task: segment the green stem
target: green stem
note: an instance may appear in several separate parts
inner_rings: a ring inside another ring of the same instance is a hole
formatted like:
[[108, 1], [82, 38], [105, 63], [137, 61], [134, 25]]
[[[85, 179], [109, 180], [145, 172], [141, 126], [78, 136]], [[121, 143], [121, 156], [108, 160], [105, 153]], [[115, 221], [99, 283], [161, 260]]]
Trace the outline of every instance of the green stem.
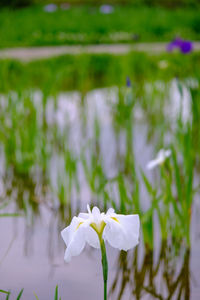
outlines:
[[108, 265], [107, 260], [106, 249], [105, 244], [102, 238], [99, 237], [101, 249], [102, 258], [101, 262], [102, 261], [103, 276], [104, 284], [104, 300], [107, 300], [107, 286], [108, 270]]
[[94, 230], [97, 234], [99, 239], [101, 251], [102, 257], [102, 268], [103, 272], [104, 290], [104, 300], [107, 300], [107, 287], [108, 269], [108, 265], [107, 260], [106, 249], [104, 241], [102, 237], [104, 228], [105, 228], [105, 222], [101, 222], [100, 226], [98, 226], [94, 223], [90, 224], [90, 225]]

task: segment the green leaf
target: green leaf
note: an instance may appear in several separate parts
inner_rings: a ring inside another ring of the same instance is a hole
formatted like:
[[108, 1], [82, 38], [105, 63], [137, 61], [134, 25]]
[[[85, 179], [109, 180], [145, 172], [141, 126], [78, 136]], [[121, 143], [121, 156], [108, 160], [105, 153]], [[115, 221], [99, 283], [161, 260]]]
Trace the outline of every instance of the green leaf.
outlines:
[[141, 174], [147, 190], [148, 191], [150, 195], [155, 196], [156, 192], [153, 188], [151, 184], [147, 178], [142, 170], [141, 169]]
[[19, 300], [21, 297], [24, 289], [22, 289], [19, 294], [16, 300]]
[[6, 300], [9, 300], [10, 294], [10, 293], [9, 291], [6, 297]]
[[58, 300], [58, 286], [56, 286], [55, 291], [54, 300]]
[[18, 217], [23, 216], [17, 213], [2, 213], [1, 215], [0, 213], [0, 217]]
[[173, 163], [175, 171], [175, 175], [176, 187], [178, 195], [178, 199], [181, 203], [182, 200], [183, 202], [182, 191], [181, 176], [177, 161], [177, 159], [175, 151], [173, 149], [172, 153]]
[[33, 292], [36, 299], [39, 300], [39, 299], [35, 292]]
[[4, 290], [2, 290], [0, 289], [1, 294], [2, 293], [8, 294], [10, 293]]

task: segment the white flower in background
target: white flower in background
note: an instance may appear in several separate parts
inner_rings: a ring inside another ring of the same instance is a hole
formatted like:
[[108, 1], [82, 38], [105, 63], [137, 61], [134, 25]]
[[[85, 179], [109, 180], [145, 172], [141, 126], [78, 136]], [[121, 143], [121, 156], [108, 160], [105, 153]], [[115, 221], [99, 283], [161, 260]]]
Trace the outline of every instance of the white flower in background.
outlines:
[[112, 208], [108, 209], [107, 213], [101, 213], [97, 207], [94, 207], [91, 212], [89, 205], [87, 205], [88, 213], [81, 213], [77, 216], [73, 217], [70, 225], [64, 229], [61, 233], [63, 239], [67, 247], [64, 258], [66, 262], [69, 262], [73, 256], [77, 256], [81, 253], [85, 246], [86, 242], [91, 246], [96, 248], [100, 248], [100, 240], [108, 241], [108, 242], [112, 247], [127, 251], [137, 245], [139, 241], [139, 230], [140, 224], [138, 215], [126, 215], [116, 214]]
[[162, 165], [165, 161], [171, 154], [171, 150], [170, 149], [166, 150], [162, 149], [158, 152], [156, 159], [152, 160], [147, 164], [147, 168], [150, 169], [152, 169], [159, 165]]
[[169, 66], [168, 61], [164, 60], [160, 60], [158, 64], [158, 65], [161, 69], [165, 69]]

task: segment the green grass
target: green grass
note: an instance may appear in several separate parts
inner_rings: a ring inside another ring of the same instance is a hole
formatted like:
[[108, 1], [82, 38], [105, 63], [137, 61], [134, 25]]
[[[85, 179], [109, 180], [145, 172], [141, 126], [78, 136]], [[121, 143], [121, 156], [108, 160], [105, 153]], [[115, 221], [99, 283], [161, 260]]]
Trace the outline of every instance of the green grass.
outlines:
[[[61, 300], [61, 297], [58, 298], [58, 286], [56, 286], [54, 294], [54, 300]], [[6, 294], [7, 296], [5, 300], [9, 300], [10, 298], [11, 292], [3, 291], [5, 290], [0, 290], [0, 293]], [[18, 295], [16, 299], [16, 300], [20, 300], [23, 296], [23, 293], [24, 289], [21, 289], [21, 290]], [[38, 296], [33, 292], [34, 295], [36, 300], [39, 300]]]
[[[4, 92], [12, 90], [22, 90], [30, 88], [39, 88], [46, 94], [53, 94], [59, 91], [79, 90], [84, 93], [91, 89], [114, 85], [124, 85], [128, 75], [134, 83], [134, 86], [138, 93], [142, 93], [141, 85], [146, 81], [164, 80], [165, 81], [175, 77], [179, 78], [194, 77], [198, 79], [200, 75], [199, 71], [200, 67], [200, 54], [196, 53], [188, 55], [176, 54], [149, 55], [142, 53], [133, 53], [126, 55], [89, 55], [65, 56], [44, 60], [40, 60], [28, 63], [23, 63], [13, 60], [0, 60], [0, 91]], [[167, 66], [163, 69], [161, 66], [163, 62]]]
[[113, 14], [107, 15], [100, 14], [98, 6], [75, 6], [66, 11], [58, 10], [52, 13], [45, 13], [42, 6], [32, 6], [27, 8], [16, 10], [2, 9], [0, 12], [0, 47], [42, 46], [47, 45], [80, 44], [97, 43], [133, 42], [135, 35], [139, 37], [139, 41], [168, 41], [178, 35], [185, 39], [198, 40], [200, 37], [200, 17], [198, 9], [193, 8], [181, 8], [170, 10], [165, 8], [153, 7], [123, 6], [116, 5]]

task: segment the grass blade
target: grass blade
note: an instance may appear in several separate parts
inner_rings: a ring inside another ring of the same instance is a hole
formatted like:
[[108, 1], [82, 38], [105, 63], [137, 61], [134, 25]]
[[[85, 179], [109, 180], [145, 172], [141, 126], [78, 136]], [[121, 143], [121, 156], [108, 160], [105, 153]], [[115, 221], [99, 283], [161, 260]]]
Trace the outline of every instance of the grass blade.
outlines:
[[54, 300], [58, 300], [58, 286], [56, 286], [55, 291]]
[[22, 289], [17, 297], [17, 299], [15, 300], [19, 300], [21, 297], [24, 289]]
[[2, 213], [1, 215], [0, 213], [0, 217], [16, 217], [23, 216], [17, 213]]
[[0, 288], [0, 293], [1, 293], [9, 294], [10, 293], [4, 290], [1, 290]]
[[36, 299], [36, 300], [40, 300], [39, 299], [35, 292], [33, 292]]
[[10, 294], [10, 292], [9, 292], [6, 297], [6, 300], [9, 300]]

